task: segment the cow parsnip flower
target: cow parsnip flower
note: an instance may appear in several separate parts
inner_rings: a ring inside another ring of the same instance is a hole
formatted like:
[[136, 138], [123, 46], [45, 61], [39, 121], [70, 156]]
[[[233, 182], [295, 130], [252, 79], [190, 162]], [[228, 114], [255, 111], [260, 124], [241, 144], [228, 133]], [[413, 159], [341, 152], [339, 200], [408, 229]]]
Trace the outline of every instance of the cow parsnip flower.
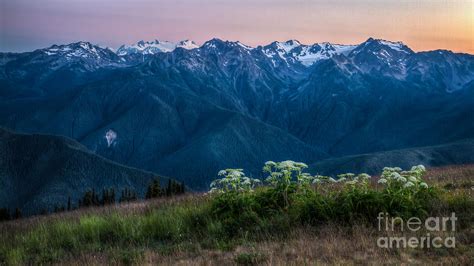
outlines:
[[336, 181], [341, 183], [346, 181], [348, 179], [344, 177], [342, 177], [340, 178]]
[[403, 177], [397, 172], [392, 172], [389, 177], [391, 178], [389, 179], [398, 180]]
[[424, 165], [416, 165], [418, 166], [413, 166], [411, 169], [411, 171], [424, 171], [422, 172], [426, 171], [426, 169]]
[[243, 169], [227, 169], [218, 171], [218, 176], [223, 176], [222, 178], [214, 180], [210, 185], [210, 192], [213, 193], [219, 192], [240, 191], [252, 191], [256, 184], [260, 183], [260, 180], [251, 178], [245, 176]]
[[[290, 160], [280, 162], [266, 161], [263, 170], [269, 174], [265, 180], [268, 184], [282, 188], [287, 192], [290, 185], [295, 184], [301, 187], [316, 184], [323, 186], [328, 183], [342, 183], [352, 186], [352, 189], [368, 189], [371, 176], [366, 173], [362, 173], [357, 175], [353, 173], [337, 174], [338, 180], [332, 177], [319, 175], [312, 176], [308, 173], [302, 171], [309, 166], [307, 164]], [[420, 189], [428, 188], [428, 185], [424, 182], [422, 178], [427, 169], [422, 165], [412, 166], [407, 172], [398, 167], [384, 167], [378, 183], [384, 185], [385, 189], [391, 193], [406, 189], [408, 193], [414, 193]], [[252, 191], [255, 186], [261, 183], [260, 180], [247, 177], [242, 169], [225, 169], [218, 172], [218, 176], [223, 177], [215, 180], [210, 184], [211, 192], [220, 191], [220, 192], [235, 191]]]
[[397, 180], [402, 183], [406, 183], [407, 182], [407, 178], [406, 178], [402, 176], [400, 176]]
[[357, 180], [349, 180], [351, 181], [347, 181], [346, 184], [351, 185], [356, 185], [357, 184]]
[[366, 181], [370, 179], [372, 177], [366, 173], [361, 173], [363, 174], [359, 174], [358, 177], [357, 175], [358, 179], [366, 180]]

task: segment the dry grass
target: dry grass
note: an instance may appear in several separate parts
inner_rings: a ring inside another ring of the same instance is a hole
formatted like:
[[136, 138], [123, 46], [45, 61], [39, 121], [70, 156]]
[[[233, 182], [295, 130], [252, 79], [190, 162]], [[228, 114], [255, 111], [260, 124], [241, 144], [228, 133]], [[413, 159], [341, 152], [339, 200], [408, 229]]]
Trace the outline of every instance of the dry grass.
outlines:
[[474, 190], [474, 164], [467, 165], [449, 166], [428, 169], [427, 175], [428, 182], [436, 184], [443, 185], [449, 184], [458, 185], [458, 188]]
[[[147, 250], [140, 264], [145, 265], [234, 265], [238, 264], [271, 265], [315, 265], [319, 264], [328, 265], [352, 265], [356, 264], [385, 265], [415, 264], [430, 265], [473, 265], [474, 251], [466, 242], [461, 243], [462, 247], [454, 250], [444, 249], [429, 250], [423, 249], [384, 249], [377, 246], [377, 238], [385, 235], [374, 228], [359, 226], [349, 228], [336, 225], [325, 225], [318, 228], [302, 228], [295, 231], [291, 237], [285, 240], [269, 240], [264, 242], [243, 244], [230, 251], [210, 250], [202, 249], [194, 252], [184, 251], [179, 251], [164, 255], [153, 250]], [[109, 263], [120, 263], [120, 261], [114, 261], [101, 254], [81, 254], [83, 255], [61, 262], [67, 265], [101, 265]], [[398, 231], [395, 235], [400, 236]]]
[[[287, 239], [276, 239], [269, 238], [262, 242], [244, 242], [228, 250], [210, 250], [196, 244], [191, 250], [188, 246], [172, 250], [168, 253], [150, 248], [144, 250], [138, 264], [151, 265], [161, 264], [170, 265], [221, 265], [244, 264], [282, 265], [333, 264], [341, 265], [352, 264], [426, 264], [474, 265], [474, 224], [454, 233], [457, 243], [456, 249], [443, 248], [439, 249], [384, 249], [377, 246], [377, 237], [390, 235], [403, 236], [415, 236], [407, 232], [379, 232], [376, 228], [363, 225], [350, 227], [346, 227], [334, 224], [328, 224], [315, 227], [296, 228]], [[132, 215], [141, 214], [165, 206], [205, 200], [205, 196], [201, 194], [189, 194], [184, 196], [148, 201], [123, 204], [105, 207], [90, 208], [45, 216], [40, 216], [0, 223], [0, 233], [2, 237], [13, 237], [16, 232], [24, 232], [38, 226], [56, 221], [77, 220], [84, 216], [95, 214], [109, 215], [115, 213], [122, 215]], [[428, 182], [448, 189], [453, 194], [464, 194], [472, 197], [474, 192], [474, 165], [464, 165], [429, 169], [427, 174]], [[112, 257], [104, 253], [81, 253], [73, 257], [64, 258], [58, 263], [64, 265], [90, 265], [121, 264], [125, 263], [118, 257]], [[425, 235], [427, 231], [419, 231], [415, 235]]]
[[21, 219], [2, 222], [0, 222], [0, 231], [1, 235], [5, 235], [13, 233], [16, 231], [24, 231], [39, 225], [50, 223], [57, 221], [77, 221], [82, 217], [92, 215], [109, 215], [118, 213], [125, 216], [143, 214], [155, 209], [184, 203], [203, 200], [203, 195], [195, 193], [187, 193], [184, 195], [180, 195], [167, 198], [161, 198], [144, 201], [140, 201], [117, 204], [103, 207], [93, 207], [83, 208], [67, 212], [62, 212], [45, 215], [39, 215]]

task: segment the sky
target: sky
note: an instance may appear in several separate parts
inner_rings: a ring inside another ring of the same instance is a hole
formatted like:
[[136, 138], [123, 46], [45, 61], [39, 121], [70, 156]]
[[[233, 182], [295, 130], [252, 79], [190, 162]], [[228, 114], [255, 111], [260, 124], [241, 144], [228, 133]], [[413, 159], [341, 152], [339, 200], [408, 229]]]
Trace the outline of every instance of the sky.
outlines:
[[156, 39], [174, 41], [189, 39], [201, 44], [209, 39], [216, 38], [241, 42], [250, 46], [264, 45], [276, 40], [281, 41], [295, 39], [306, 44], [326, 41], [334, 43], [351, 44], [361, 43], [370, 37], [403, 42], [416, 51], [440, 49], [446, 49], [474, 54], [474, 0], [274, 0], [0, 0], [0, 51], [28, 51], [49, 46], [53, 44], [61, 44], [84, 40], [103, 46], [116, 48], [122, 44], [131, 44], [141, 40], [152, 40]]

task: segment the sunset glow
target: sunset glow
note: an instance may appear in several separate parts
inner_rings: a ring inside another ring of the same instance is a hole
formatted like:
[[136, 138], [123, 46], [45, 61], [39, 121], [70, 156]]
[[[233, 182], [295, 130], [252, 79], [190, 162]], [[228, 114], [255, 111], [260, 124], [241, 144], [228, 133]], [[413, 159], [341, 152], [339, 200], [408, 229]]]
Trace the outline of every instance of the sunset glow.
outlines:
[[215, 37], [228, 40], [238, 40], [252, 46], [264, 44], [277, 40], [297, 39], [303, 43], [312, 43], [326, 41], [337, 43], [353, 44], [365, 41], [368, 37], [372, 37], [404, 42], [414, 50], [448, 49], [459, 52], [474, 53], [474, 0], [453, 0], [449, 1], [429, 0], [358, 0], [354, 1], [344, 0], [327, 1], [297, 0], [146, 0], [67, 0], [0, 0], [0, 51], [25, 51], [43, 47], [56, 43], [66, 43], [83, 40], [115, 48], [122, 44], [154, 39], [175, 41], [187, 39], [200, 43]]

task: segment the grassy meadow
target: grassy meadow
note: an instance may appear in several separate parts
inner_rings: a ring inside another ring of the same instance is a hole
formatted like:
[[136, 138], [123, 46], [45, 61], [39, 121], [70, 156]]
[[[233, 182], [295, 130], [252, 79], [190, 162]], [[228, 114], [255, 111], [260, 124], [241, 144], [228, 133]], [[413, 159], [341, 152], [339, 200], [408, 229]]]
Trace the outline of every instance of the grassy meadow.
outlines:
[[[351, 182], [358, 177], [346, 176], [347, 182], [336, 182], [322, 177], [305, 184], [305, 176], [297, 173], [301, 182], [284, 182], [284, 175], [275, 170], [269, 171], [276, 181], [272, 185], [258, 186], [251, 189], [244, 184], [238, 185], [246, 189], [238, 190], [232, 185], [219, 187], [220, 193], [190, 193], [180, 196], [91, 208], [0, 223], [0, 265], [41, 264], [91, 265], [100, 264], [140, 265], [144, 264], [219, 265], [235, 264], [239, 265], [338, 264], [358, 264], [441, 263], [463, 265], [472, 265], [474, 256], [474, 165], [431, 168], [419, 175], [419, 184], [401, 186], [396, 181], [391, 186], [379, 181], [386, 176], [368, 178], [358, 182]], [[448, 216], [454, 211], [458, 219], [455, 232], [428, 232], [424, 229], [414, 232], [396, 230], [392, 232], [378, 231], [377, 216], [380, 212], [403, 218], [415, 217]], [[377, 238], [389, 234], [397, 235], [422, 236], [429, 233], [433, 236], [455, 236], [456, 248], [408, 248], [388, 249], [377, 247]]]

